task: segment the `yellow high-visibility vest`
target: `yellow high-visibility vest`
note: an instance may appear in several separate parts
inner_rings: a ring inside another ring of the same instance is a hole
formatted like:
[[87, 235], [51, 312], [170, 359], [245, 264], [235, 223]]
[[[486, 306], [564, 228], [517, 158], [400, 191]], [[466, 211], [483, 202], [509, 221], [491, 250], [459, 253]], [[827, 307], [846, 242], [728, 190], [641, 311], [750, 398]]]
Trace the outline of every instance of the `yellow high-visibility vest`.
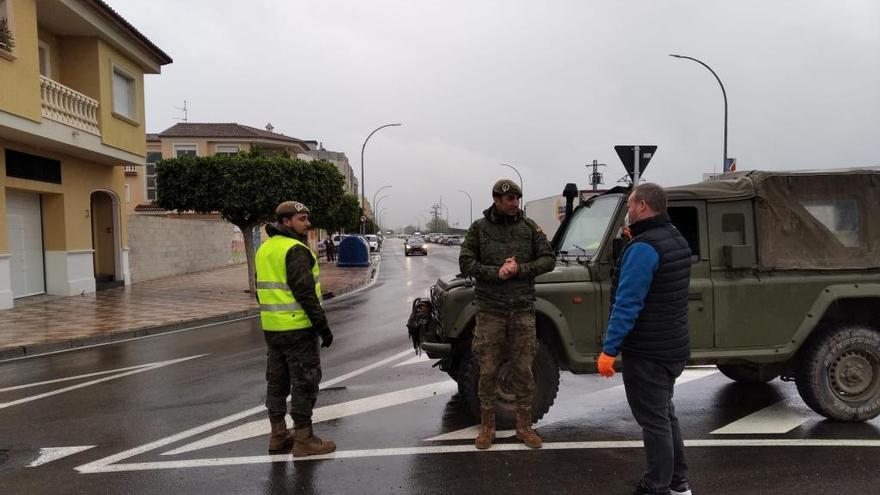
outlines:
[[256, 281], [257, 297], [259, 302], [262, 327], [264, 331], [292, 331], [311, 327], [312, 323], [303, 308], [296, 300], [288, 284], [286, 269], [286, 256], [288, 251], [295, 246], [300, 245], [307, 248], [315, 261], [312, 270], [312, 274], [315, 280], [315, 291], [319, 301], [322, 302], [319, 267], [316, 254], [305, 244], [295, 239], [281, 235], [274, 235], [262, 244], [256, 254]]

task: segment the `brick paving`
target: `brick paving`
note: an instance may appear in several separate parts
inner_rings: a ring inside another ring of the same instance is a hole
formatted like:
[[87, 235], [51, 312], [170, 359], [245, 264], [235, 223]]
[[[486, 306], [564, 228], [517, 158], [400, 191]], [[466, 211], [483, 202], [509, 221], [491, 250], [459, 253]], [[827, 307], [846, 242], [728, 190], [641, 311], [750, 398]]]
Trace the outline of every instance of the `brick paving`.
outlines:
[[[49, 296], [37, 296], [16, 301], [16, 308], [0, 311], [0, 358], [10, 358], [175, 329], [192, 322], [230, 319], [255, 313], [258, 306], [248, 289], [246, 264], [239, 264], [208, 271], [163, 278], [78, 296], [65, 297]], [[369, 281], [373, 268], [341, 268], [321, 262], [321, 281], [324, 294], [338, 296], [362, 286]]]

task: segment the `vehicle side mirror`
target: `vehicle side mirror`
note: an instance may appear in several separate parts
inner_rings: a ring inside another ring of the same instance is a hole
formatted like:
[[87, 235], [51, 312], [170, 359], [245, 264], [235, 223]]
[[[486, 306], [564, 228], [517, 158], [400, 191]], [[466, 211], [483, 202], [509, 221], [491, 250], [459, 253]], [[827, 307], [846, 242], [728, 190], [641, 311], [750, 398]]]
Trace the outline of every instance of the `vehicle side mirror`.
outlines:
[[743, 245], [723, 245], [723, 252], [725, 266], [728, 270], [749, 269], [753, 267], [756, 263], [754, 246], [745, 244]]
[[612, 239], [612, 260], [615, 261], [620, 257], [626, 244], [626, 239], [619, 237], [615, 237], [617, 238]]

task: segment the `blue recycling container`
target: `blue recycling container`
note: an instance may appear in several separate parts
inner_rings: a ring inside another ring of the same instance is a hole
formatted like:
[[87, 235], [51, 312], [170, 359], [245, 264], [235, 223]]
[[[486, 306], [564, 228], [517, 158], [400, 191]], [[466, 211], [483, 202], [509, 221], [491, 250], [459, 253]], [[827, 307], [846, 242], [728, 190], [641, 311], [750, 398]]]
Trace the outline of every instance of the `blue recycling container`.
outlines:
[[338, 247], [336, 265], [339, 267], [370, 267], [370, 256], [369, 245], [363, 237], [352, 235], [342, 238]]

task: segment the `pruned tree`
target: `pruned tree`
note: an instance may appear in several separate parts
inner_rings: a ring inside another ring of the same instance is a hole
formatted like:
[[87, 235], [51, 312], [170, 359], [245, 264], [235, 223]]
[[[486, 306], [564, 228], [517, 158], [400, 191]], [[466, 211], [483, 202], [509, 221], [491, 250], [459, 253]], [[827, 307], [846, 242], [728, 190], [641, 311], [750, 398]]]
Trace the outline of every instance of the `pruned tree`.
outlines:
[[189, 211], [205, 214], [216, 213], [243, 231], [251, 293], [255, 294], [254, 261], [254, 231], [263, 224], [274, 221], [276, 207], [281, 201], [294, 200], [307, 204], [312, 213], [312, 224], [321, 228], [328, 215], [343, 199], [343, 178], [332, 164], [322, 161], [307, 162], [284, 157], [242, 153], [235, 155], [218, 155], [203, 157], [183, 157], [160, 161], [157, 165], [157, 205], [168, 210]]

